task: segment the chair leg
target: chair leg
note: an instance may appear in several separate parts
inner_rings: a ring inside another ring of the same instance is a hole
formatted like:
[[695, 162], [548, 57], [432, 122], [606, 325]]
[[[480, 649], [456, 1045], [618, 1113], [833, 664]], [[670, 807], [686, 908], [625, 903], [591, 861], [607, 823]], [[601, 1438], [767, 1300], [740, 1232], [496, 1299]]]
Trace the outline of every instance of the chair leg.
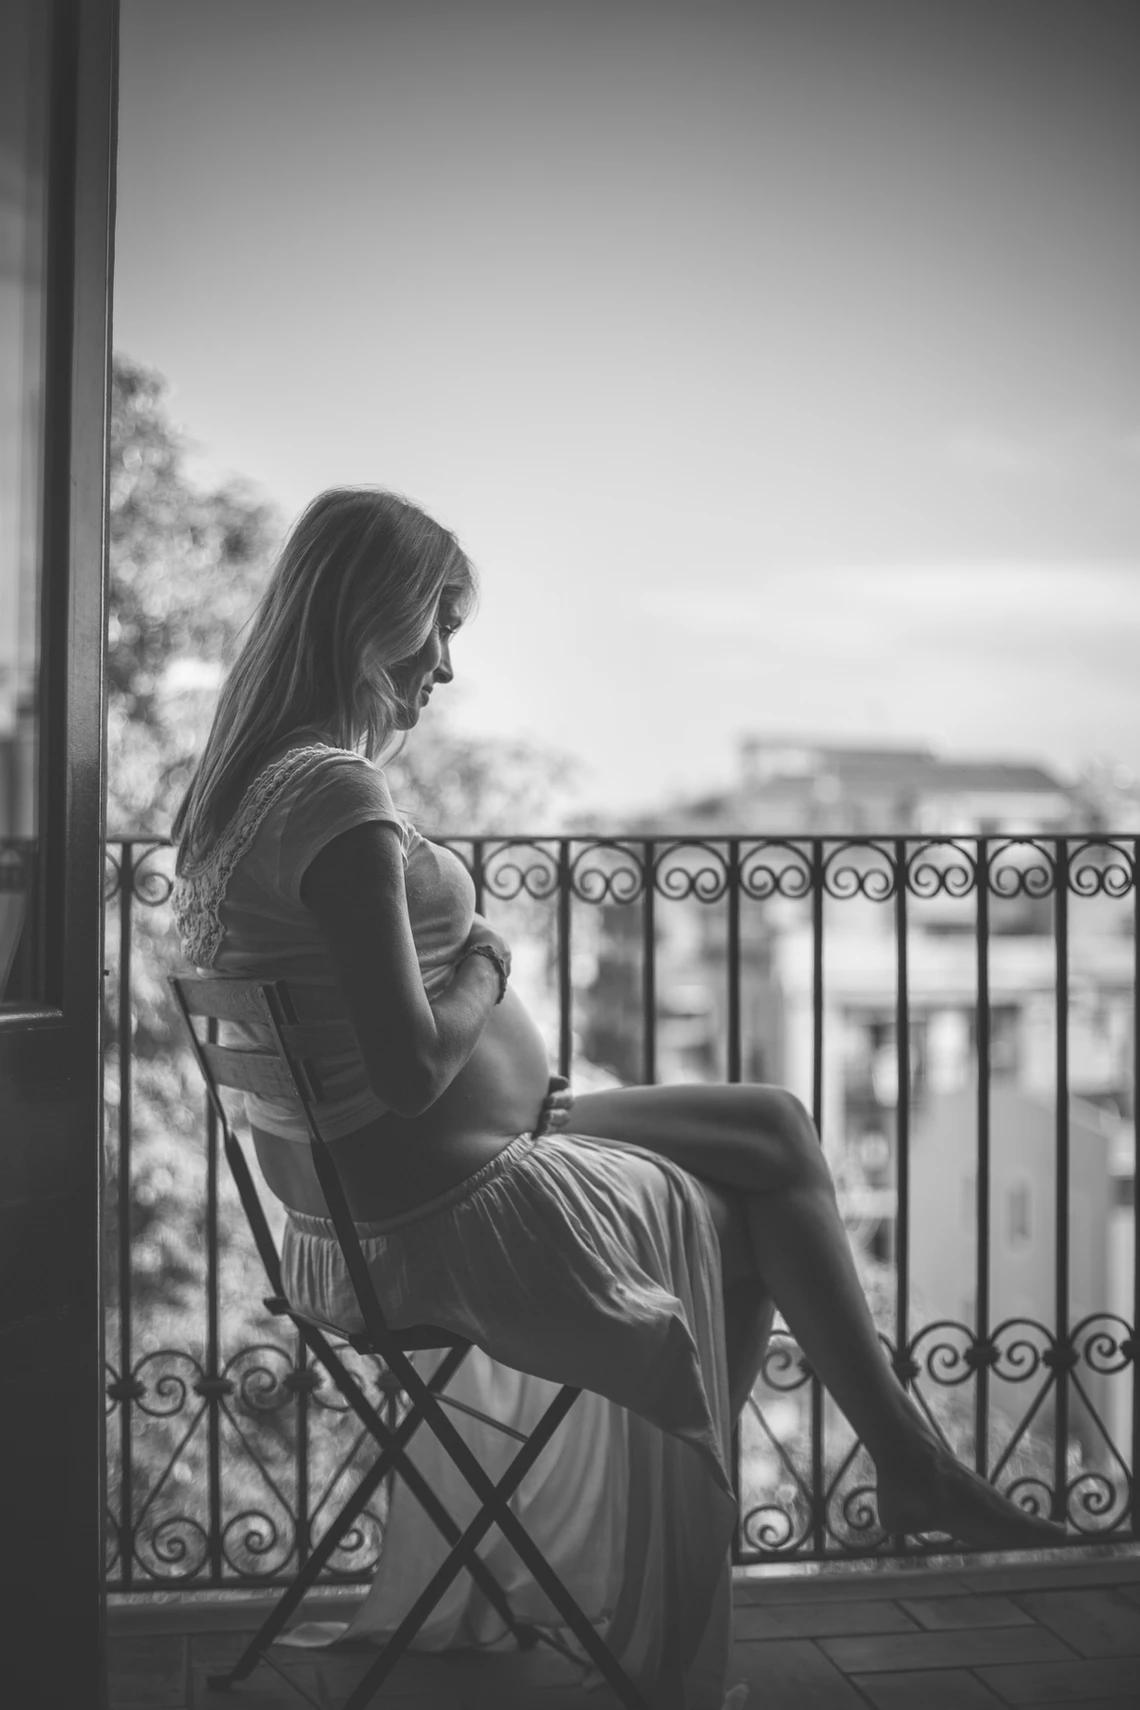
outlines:
[[333, 1553], [344, 1534], [362, 1511], [389, 1469], [381, 1456], [364, 1475], [336, 1521], [314, 1548], [303, 1567], [229, 1670], [209, 1677], [208, 1683], [213, 1690], [224, 1690], [248, 1676], [300, 1603]]
[[[581, 1391], [564, 1385], [496, 1487], [403, 1351], [393, 1346], [385, 1357], [403, 1382], [409, 1397], [419, 1400], [429, 1425], [486, 1508], [468, 1530], [477, 1540], [495, 1521], [556, 1607], [589, 1656], [629, 1710], [646, 1710], [645, 1702], [511, 1510], [505, 1506], [504, 1498], [513, 1492]], [[421, 1621], [458, 1570], [455, 1560], [445, 1564], [436, 1577], [439, 1583], [431, 1602], [422, 1597]]]
[[[402, 1450], [423, 1422], [418, 1408], [412, 1407], [395, 1432], [391, 1431], [329, 1346], [326, 1350], [337, 1370], [330, 1373], [382, 1450], [333, 1524], [325, 1534], [230, 1670], [208, 1677], [213, 1690], [226, 1690], [249, 1675], [300, 1604], [344, 1536], [384, 1478], [393, 1470], [403, 1477], [452, 1548], [463, 1548], [461, 1529]], [[474, 1551], [465, 1562], [471, 1575], [523, 1649], [530, 1649], [537, 1639], [533, 1628], [519, 1623], [501, 1586]], [[449, 1381], [467, 1351], [458, 1349], [441, 1364], [428, 1386], [432, 1391]], [[323, 1350], [310, 1344], [312, 1353], [323, 1362]]]
[[342, 1710], [364, 1710], [394, 1668], [425, 1619], [491, 1526], [497, 1524], [627, 1710], [650, 1710], [645, 1697], [626, 1674], [577, 1603], [506, 1503], [580, 1393], [566, 1386], [554, 1399], [526, 1444], [496, 1485], [473, 1460], [478, 1478], [472, 1478], [466, 1466], [461, 1467], [483, 1501], [483, 1507], [464, 1532], [458, 1545], [438, 1570], [342, 1706]]
[[[458, 1524], [444, 1506], [424, 1477], [406, 1457], [402, 1456], [393, 1470], [401, 1477], [452, 1549], [461, 1546], [462, 1534]], [[534, 1628], [519, 1622], [502, 1587], [480, 1557], [473, 1553], [466, 1559], [465, 1564], [474, 1581], [522, 1648], [529, 1649], [535, 1642]]]
[[[403, 1461], [402, 1450], [422, 1421], [411, 1412], [395, 1432], [391, 1432], [327, 1344], [325, 1350], [337, 1371], [329, 1373], [339, 1383], [382, 1450], [334, 1522], [310, 1554], [305, 1563], [232, 1668], [223, 1675], [212, 1677], [211, 1684], [221, 1690], [249, 1674], [302, 1600], [344, 1536], [385, 1476]], [[433, 1374], [432, 1384], [448, 1381], [464, 1354], [460, 1350], [456, 1358], [442, 1363], [437, 1373]], [[315, 1356], [324, 1359], [320, 1349], [312, 1347]]]
[[[334, 1349], [308, 1325], [301, 1322], [299, 1327], [311, 1353], [326, 1369], [375, 1440], [396, 1455], [390, 1470], [398, 1472], [450, 1546], [455, 1547], [461, 1538], [459, 1527], [414, 1465], [399, 1454], [393, 1432], [362, 1391]], [[523, 1649], [530, 1649], [537, 1642], [534, 1628], [518, 1621], [502, 1588], [480, 1557], [474, 1554], [467, 1564], [475, 1582]], [[428, 1387], [433, 1394], [443, 1391], [470, 1349], [464, 1348], [450, 1351], [431, 1377]], [[420, 1422], [418, 1410], [413, 1408], [409, 1414], [416, 1426], [407, 1426], [407, 1436]], [[522, 1443], [527, 1440], [522, 1433], [511, 1431]]]

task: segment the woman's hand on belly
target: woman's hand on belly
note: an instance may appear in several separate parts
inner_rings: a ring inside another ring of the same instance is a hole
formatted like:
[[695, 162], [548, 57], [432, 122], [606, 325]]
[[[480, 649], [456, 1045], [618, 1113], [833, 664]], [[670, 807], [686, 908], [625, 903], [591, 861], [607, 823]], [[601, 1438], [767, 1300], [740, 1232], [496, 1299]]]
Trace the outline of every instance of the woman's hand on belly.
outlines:
[[[384, 1217], [422, 1203], [478, 1169], [519, 1133], [537, 1129], [550, 1078], [545, 1044], [520, 998], [510, 991], [493, 1012], [470, 1059], [436, 1102], [414, 1118], [389, 1112], [333, 1144], [338, 1170], [356, 1217]], [[314, 1173], [308, 1148], [254, 1132], [257, 1153], [268, 1185], [279, 1198], [298, 1211], [326, 1215], [324, 1195]]]
[[536, 1126], [549, 1081], [549, 1064], [545, 1043], [521, 999], [509, 987], [504, 1000], [492, 1010], [472, 1056], [432, 1106], [407, 1125], [431, 1140], [471, 1133], [497, 1134], [509, 1137]]
[[574, 1105], [574, 1098], [568, 1079], [560, 1074], [550, 1076], [539, 1118], [538, 1134], [543, 1135], [563, 1132], [569, 1129]]

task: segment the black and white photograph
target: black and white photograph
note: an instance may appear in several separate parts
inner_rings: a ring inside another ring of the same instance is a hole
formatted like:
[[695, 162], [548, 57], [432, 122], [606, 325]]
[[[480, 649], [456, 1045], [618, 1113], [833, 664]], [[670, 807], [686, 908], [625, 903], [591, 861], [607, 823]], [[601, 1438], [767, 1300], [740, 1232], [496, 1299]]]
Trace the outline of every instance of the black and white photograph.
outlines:
[[1126, 1710], [1140, 1683], [1140, 1292], [1135, 1187], [1140, 1125], [1140, 12], [1138, 0], [0, 0], [0, 1699], [39, 1710]]

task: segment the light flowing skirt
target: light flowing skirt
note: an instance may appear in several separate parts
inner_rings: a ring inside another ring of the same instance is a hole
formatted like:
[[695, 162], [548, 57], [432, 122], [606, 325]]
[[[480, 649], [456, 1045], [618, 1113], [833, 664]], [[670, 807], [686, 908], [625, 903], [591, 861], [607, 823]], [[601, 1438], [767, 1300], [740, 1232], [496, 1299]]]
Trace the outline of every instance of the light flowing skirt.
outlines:
[[[727, 1471], [730, 1443], [718, 1240], [703, 1194], [683, 1171], [642, 1149], [566, 1134], [520, 1138], [450, 1193], [400, 1218], [358, 1226], [364, 1252], [390, 1323], [434, 1322], [476, 1343], [448, 1392], [525, 1431], [533, 1426], [561, 1382], [579, 1384], [584, 1391], [521, 1486], [513, 1505], [532, 1536], [657, 1710], [721, 1710], [731, 1633], [730, 1544], [737, 1510]], [[447, 1550], [437, 1530], [397, 1480], [377, 1574], [345, 1637], [381, 1639], [394, 1628]], [[326, 1220], [290, 1215], [283, 1251], [286, 1290], [298, 1303], [349, 1329], [360, 1323], [342, 1257]], [[422, 1650], [503, 1642], [503, 1624], [465, 1574], [460, 1574], [416, 1640]], [[553, 1626], [559, 1618], [494, 1527], [480, 1548], [522, 1619]], [[461, 1526], [474, 1513], [477, 1501], [429, 1431], [413, 1437], [412, 1456]], [[451, 1416], [493, 1477], [503, 1470], [518, 1445], [452, 1409]]]

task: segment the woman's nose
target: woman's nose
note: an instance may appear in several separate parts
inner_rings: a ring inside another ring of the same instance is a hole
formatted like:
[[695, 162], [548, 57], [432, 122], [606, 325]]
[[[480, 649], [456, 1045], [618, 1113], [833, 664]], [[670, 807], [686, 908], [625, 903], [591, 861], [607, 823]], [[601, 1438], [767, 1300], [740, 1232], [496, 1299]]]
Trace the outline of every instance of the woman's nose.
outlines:
[[451, 664], [449, 644], [447, 640], [443, 640], [440, 658], [432, 674], [435, 680], [447, 683], [453, 680], [454, 672]]

